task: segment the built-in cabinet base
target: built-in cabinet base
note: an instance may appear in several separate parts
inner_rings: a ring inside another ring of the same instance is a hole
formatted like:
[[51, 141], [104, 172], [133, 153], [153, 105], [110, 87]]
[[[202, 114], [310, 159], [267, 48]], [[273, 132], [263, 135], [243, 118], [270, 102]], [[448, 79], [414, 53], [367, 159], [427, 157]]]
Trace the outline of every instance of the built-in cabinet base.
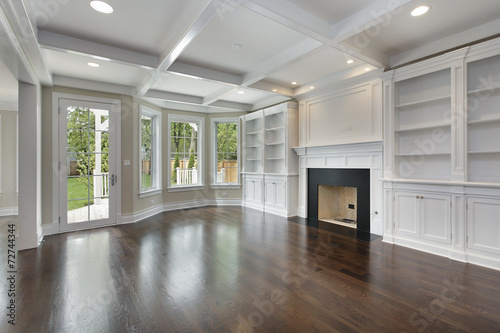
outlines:
[[386, 210], [386, 221], [383, 241], [447, 257], [452, 259], [476, 264], [500, 270], [500, 186], [482, 184], [436, 183], [415, 182], [413, 183], [386, 181], [384, 185]]
[[281, 175], [259, 174], [243, 174], [243, 186], [244, 196], [243, 205], [252, 208], [278, 215], [289, 217], [297, 215], [298, 197], [298, 175]]

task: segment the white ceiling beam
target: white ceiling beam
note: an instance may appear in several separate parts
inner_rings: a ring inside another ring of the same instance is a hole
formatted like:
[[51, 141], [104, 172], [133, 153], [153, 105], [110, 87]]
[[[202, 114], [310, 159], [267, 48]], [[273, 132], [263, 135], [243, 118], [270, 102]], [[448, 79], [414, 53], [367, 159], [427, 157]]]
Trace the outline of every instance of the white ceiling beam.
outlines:
[[175, 74], [179, 74], [190, 77], [199, 78], [218, 83], [233, 85], [241, 85], [242, 81], [242, 77], [241, 76], [223, 72], [198, 66], [190, 65], [177, 61], [168, 68], [167, 72]]
[[144, 96], [146, 97], [160, 99], [173, 102], [180, 103], [188, 104], [201, 105], [203, 101], [202, 97], [195, 96], [182, 94], [163, 91], [155, 90], [149, 90]]
[[158, 79], [178, 58], [182, 53], [204, 28], [217, 13], [226, 4], [228, 0], [211, 0], [199, 15], [194, 18], [190, 27], [187, 31], [181, 31], [178, 36], [174, 36], [172, 40], [166, 48], [161, 57], [161, 61], [157, 69], [144, 84], [138, 87], [138, 95], [145, 95], [147, 91], [151, 89], [151, 88]]
[[168, 101], [164, 101], [159, 99], [151, 98], [144, 97], [143, 100], [151, 103], [161, 108], [170, 109], [180, 111], [195, 112], [207, 114], [225, 113], [232, 112], [241, 112], [241, 110], [214, 107], [212, 106], [192, 105], [172, 102]]
[[277, 84], [265, 81], [266, 80], [262, 80], [254, 83], [250, 86], [249, 87], [256, 90], [264, 91], [279, 95], [285, 96], [291, 98], [292, 98], [294, 94], [292, 89], [286, 87], [280, 86]]
[[351, 37], [369, 29], [379, 24], [384, 26], [390, 23], [391, 20], [394, 15], [399, 15], [405, 5], [412, 2], [416, 2], [416, 0], [379, 0], [366, 7], [332, 26], [332, 40], [337, 43], [339, 43]]
[[158, 57], [148, 55], [102, 44], [64, 35], [42, 30], [38, 30], [38, 41], [41, 47], [47, 49], [73, 54], [78, 54], [84, 56], [88, 56], [93, 58], [105, 60], [127, 65], [149, 69], [156, 69], [159, 59]]
[[[40, 50], [38, 46], [35, 29], [33, 25], [22, 1], [17, 1], [9, 0], [0, 2], [0, 25], [2, 25], [4, 33], [7, 35], [11, 45], [14, 49], [28, 75], [23, 81], [35, 84], [39, 82], [45, 85], [52, 86], [52, 77], [44, 61]], [[22, 79], [16, 76], [18, 80]]]
[[315, 40], [314, 40], [308, 38], [303, 41], [282, 52], [278, 53], [251, 70], [244, 76], [242, 86], [248, 86], [263, 79], [272, 73], [277, 71], [280, 69], [290, 65], [299, 60], [305, 55], [306, 55], [322, 46], [323, 44]]
[[124, 95], [133, 95], [133, 87], [108, 83], [97, 81], [81, 79], [63, 76], [55, 75], [53, 77], [53, 84], [57, 86], [62, 86], [80, 89], [84, 90], [105, 92], [110, 93]]
[[276, 95], [278, 96], [273, 96], [270, 98], [252, 105], [251, 111], [262, 109], [270, 106], [273, 105], [277, 104], [290, 100], [291, 98], [286, 96], [282, 96]]
[[235, 102], [223, 101], [219, 100], [211, 104], [210, 106], [221, 108], [232, 109], [230, 110], [247, 111], [252, 111], [252, 105], [250, 104], [237, 103]]
[[237, 91], [238, 89], [237, 87], [227, 86], [223, 87], [222, 87], [211, 94], [207, 96], [203, 99], [203, 105], [209, 105]]
[[255, 12], [314, 39], [321, 41], [331, 39], [331, 25], [299, 7], [285, 0], [275, 0], [271, 1], [267, 0], [230, 0], [235, 3]]

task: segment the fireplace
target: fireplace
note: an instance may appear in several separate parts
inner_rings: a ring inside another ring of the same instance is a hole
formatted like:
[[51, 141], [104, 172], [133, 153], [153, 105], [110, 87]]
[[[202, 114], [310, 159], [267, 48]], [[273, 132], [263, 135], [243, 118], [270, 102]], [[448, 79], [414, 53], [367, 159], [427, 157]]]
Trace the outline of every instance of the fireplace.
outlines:
[[370, 232], [370, 169], [320, 169], [310, 168], [308, 171], [308, 215], [309, 219], [318, 220], [337, 224], [356, 229], [361, 231]]

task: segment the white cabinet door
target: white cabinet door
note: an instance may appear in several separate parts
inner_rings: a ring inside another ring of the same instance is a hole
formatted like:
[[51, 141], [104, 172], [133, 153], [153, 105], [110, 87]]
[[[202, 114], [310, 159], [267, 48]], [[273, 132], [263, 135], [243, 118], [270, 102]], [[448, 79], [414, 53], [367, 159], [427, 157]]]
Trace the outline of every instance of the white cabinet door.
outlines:
[[473, 249], [496, 254], [500, 254], [500, 199], [492, 199], [476, 197], [469, 197], [467, 201], [468, 207], [468, 241], [467, 247]]
[[399, 191], [395, 193], [395, 231], [397, 234], [410, 235], [416, 237], [418, 237], [420, 233], [419, 227], [420, 213], [420, 197], [419, 193]]
[[263, 180], [246, 177], [244, 181], [245, 191], [245, 205], [249, 204], [253, 206], [258, 205], [262, 205], [262, 181]]
[[395, 193], [395, 230], [397, 234], [405, 235], [450, 244], [451, 240], [451, 196], [431, 193], [424, 193], [399, 191]]
[[425, 193], [420, 194], [421, 210], [421, 238], [448, 244], [451, 244], [451, 233], [450, 229], [451, 225], [451, 197], [448, 195], [444, 195]]
[[274, 208], [275, 202], [275, 183], [271, 181], [267, 180], [265, 182], [265, 202], [266, 208]]
[[287, 211], [287, 183], [286, 179], [282, 179], [275, 177], [265, 180], [265, 205], [266, 211], [282, 215], [286, 215]]

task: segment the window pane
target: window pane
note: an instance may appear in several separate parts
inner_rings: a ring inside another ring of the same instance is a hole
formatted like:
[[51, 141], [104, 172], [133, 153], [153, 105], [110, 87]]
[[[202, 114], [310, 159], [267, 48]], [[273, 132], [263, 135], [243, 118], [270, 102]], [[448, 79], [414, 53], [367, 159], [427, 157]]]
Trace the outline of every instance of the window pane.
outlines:
[[141, 191], [146, 191], [152, 189], [158, 189], [161, 185], [161, 164], [158, 163], [161, 158], [160, 152], [161, 144], [159, 141], [161, 135], [158, 131], [158, 127], [161, 123], [161, 115], [152, 110], [148, 110], [146, 111], [141, 111], [141, 124], [140, 163]]
[[238, 183], [237, 147], [237, 130], [238, 128], [237, 123], [217, 123], [217, 168], [216, 183]]
[[171, 185], [178, 185], [185, 186], [199, 184], [199, 178], [198, 153], [198, 136], [199, 124], [198, 122], [180, 121], [171, 121], [170, 124], [171, 133], [170, 142], [170, 151]]

